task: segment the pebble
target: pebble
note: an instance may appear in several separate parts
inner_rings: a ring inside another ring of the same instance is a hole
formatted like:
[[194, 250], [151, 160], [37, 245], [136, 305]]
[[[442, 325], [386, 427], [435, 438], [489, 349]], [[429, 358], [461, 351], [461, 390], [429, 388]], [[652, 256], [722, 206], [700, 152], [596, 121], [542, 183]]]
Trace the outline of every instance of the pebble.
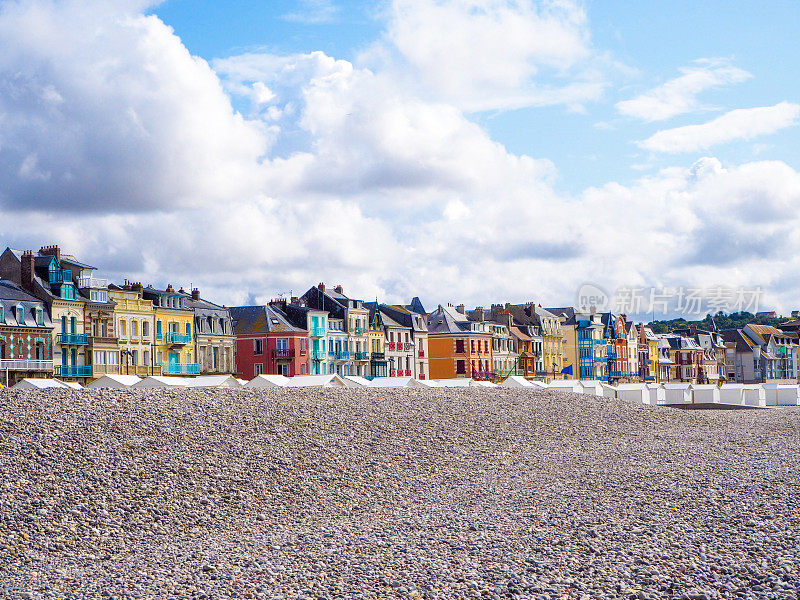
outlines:
[[650, 599], [797, 598], [800, 590], [800, 408], [759, 411], [681, 411], [538, 390], [434, 389], [288, 389], [262, 390], [2, 390], [0, 402], [0, 598], [387, 598]]

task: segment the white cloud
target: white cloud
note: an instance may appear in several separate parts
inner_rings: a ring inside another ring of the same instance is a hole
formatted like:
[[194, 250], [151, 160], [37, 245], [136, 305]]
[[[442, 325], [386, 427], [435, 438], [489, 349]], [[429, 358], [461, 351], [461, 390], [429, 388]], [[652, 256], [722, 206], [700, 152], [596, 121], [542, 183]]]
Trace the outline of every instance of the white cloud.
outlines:
[[581, 5], [570, 0], [536, 2], [528, 0], [394, 0], [388, 11], [388, 28], [384, 39], [361, 57], [365, 63], [382, 71], [392, 68], [392, 77], [415, 89], [419, 95], [445, 101], [468, 111], [501, 109], [558, 104], [576, 105], [598, 99], [606, 84], [600, 56], [592, 49], [586, 15]]
[[646, 140], [639, 142], [639, 146], [652, 151], [670, 153], [693, 152], [707, 149], [713, 146], [735, 140], [750, 140], [758, 136], [771, 134], [790, 126], [797, 124], [800, 113], [800, 105], [784, 101], [772, 106], [733, 110], [709, 122], [698, 125], [692, 125], [659, 131]]
[[[364, 298], [397, 301], [419, 294], [426, 302], [455, 301], [478, 304], [501, 300], [567, 303], [584, 280], [605, 286], [727, 282], [775, 289], [777, 306], [788, 308], [797, 293], [786, 275], [800, 268], [800, 243], [793, 234], [800, 224], [792, 209], [800, 200], [800, 175], [785, 164], [761, 162], [726, 167], [714, 159], [703, 160], [690, 169], [670, 168], [626, 186], [610, 183], [570, 198], [554, 191], [558, 174], [550, 161], [510, 153], [448, 101], [421, 98], [383, 71], [367, 69], [317, 52], [292, 56], [251, 54], [214, 62], [214, 69], [193, 57], [158, 19], [137, 14], [85, 11], [78, 20], [60, 4], [42, 3], [36, 21], [50, 28], [63, 21], [77, 32], [45, 35], [20, 16], [0, 12], [0, 45], [15, 52], [0, 56], [0, 104], [15, 126], [3, 132], [0, 175], [15, 184], [0, 186], [0, 235], [9, 245], [28, 248], [55, 242], [100, 267], [115, 280], [125, 277], [159, 284], [198, 285], [205, 296], [229, 304], [286, 291], [303, 291], [320, 280], [344, 284], [347, 291]], [[51, 172], [51, 180], [71, 176], [92, 186], [48, 188], [46, 181], [18, 182], [21, 165], [29, 155], [28, 174]], [[54, 146], [38, 126], [65, 127], [72, 143]], [[250, 103], [245, 117], [233, 112], [227, 92]], [[25, 107], [17, 106], [11, 89], [24, 90]], [[78, 161], [72, 155], [80, 148], [93, 149]]]
[[296, 22], [308, 25], [315, 25], [332, 23], [335, 19], [339, 12], [339, 7], [334, 4], [331, 0], [300, 0], [300, 10], [285, 14], [282, 19], [292, 22]]
[[618, 102], [616, 108], [620, 114], [652, 122], [667, 119], [678, 115], [695, 111], [703, 108], [696, 97], [703, 91], [720, 86], [743, 82], [752, 76], [749, 72], [732, 66], [727, 61], [703, 59], [696, 61], [697, 66], [680, 68], [682, 75], [630, 100]]

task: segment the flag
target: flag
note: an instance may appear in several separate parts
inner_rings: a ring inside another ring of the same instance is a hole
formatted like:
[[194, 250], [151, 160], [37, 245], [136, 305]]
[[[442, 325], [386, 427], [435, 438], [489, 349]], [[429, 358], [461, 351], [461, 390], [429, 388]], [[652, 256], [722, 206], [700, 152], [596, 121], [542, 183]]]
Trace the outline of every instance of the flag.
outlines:
[[570, 365], [561, 370], [561, 374], [572, 375], [573, 375], [573, 365]]

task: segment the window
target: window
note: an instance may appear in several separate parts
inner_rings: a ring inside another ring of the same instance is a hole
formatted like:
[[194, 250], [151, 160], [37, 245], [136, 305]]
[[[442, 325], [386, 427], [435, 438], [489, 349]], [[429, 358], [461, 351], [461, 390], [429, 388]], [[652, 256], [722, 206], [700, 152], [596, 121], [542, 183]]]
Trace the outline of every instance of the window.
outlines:
[[289, 365], [286, 363], [281, 363], [277, 365], [277, 373], [284, 376], [288, 377], [289, 375]]
[[119, 323], [120, 337], [125, 338], [127, 337], [127, 323], [124, 319], [120, 319]]
[[24, 309], [22, 305], [19, 303], [16, 307], [16, 319], [19, 325], [24, 325]]
[[94, 365], [101, 365], [105, 364], [105, 352], [100, 351], [96, 351], [93, 353], [93, 357]]
[[139, 356], [138, 354], [138, 350], [133, 350], [131, 354], [131, 365], [135, 366], [139, 364], [138, 360]]
[[106, 354], [107, 364], [110, 365], [115, 365], [119, 364], [119, 354], [116, 352], [108, 351]]
[[465, 360], [457, 360], [456, 363], [456, 373], [459, 374], [466, 374], [466, 365]]
[[42, 326], [44, 325], [43, 313], [44, 313], [43, 309], [40, 307], [36, 307], [35, 311], [36, 317], [36, 321], [37, 325]]
[[150, 335], [150, 331], [149, 322], [147, 321], [143, 321], [142, 324], [142, 338], [145, 339], [149, 339]]
[[185, 332], [187, 336], [191, 336], [191, 333], [192, 327], [191, 323], [186, 323], [185, 326]]
[[150, 363], [150, 351], [146, 350], [144, 351], [143, 352], [143, 357], [142, 364], [147, 367]]
[[307, 372], [307, 367], [306, 363], [302, 363], [301, 366], [301, 374], [305, 375]]
[[456, 341], [456, 353], [463, 354], [465, 351], [465, 344], [463, 339], [459, 339], [457, 340]]
[[70, 333], [76, 333], [76, 316], [75, 318], [74, 316], [70, 318]]
[[300, 352], [305, 354], [307, 345], [307, 341], [305, 338], [301, 338], [300, 341]]
[[254, 345], [254, 352], [253, 350], [254, 355], [262, 355], [263, 353], [263, 340], [259, 339], [255, 339], [254, 341], [253, 339]]
[[254, 375], [257, 376], [263, 374], [263, 364], [261, 363], [257, 363], [255, 364], [254, 365]]
[[4, 306], [0, 304], [0, 323], [5, 323], [5, 310]]
[[132, 320], [131, 323], [131, 337], [135, 339], [138, 339], [138, 323], [136, 320]]
[[162, 326], [162, 321], [160, 320], [156, 322], [156, 338], [157, 340], [161, 340], [163, 339]]
[[285, 350], [289, 348], [288, 339], [289, 338], [277, 338], [276, 343], [276, 348], [280, 350]]

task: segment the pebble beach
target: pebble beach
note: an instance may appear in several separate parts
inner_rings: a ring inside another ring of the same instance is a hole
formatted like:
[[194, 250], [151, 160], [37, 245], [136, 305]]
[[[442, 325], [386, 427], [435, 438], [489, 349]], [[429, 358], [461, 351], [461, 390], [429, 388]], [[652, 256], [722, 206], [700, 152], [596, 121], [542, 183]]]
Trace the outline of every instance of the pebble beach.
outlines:
[[332, 598], [647, 599], [799, 598], [800, 592], [800, 408], [727, 411], [683, 411], [558, 392], [522, 389], [351, 389], [276, 388], [264, 390], [61, 390], [0, 392], [0, 598], [215, 598], [324, 599]]

